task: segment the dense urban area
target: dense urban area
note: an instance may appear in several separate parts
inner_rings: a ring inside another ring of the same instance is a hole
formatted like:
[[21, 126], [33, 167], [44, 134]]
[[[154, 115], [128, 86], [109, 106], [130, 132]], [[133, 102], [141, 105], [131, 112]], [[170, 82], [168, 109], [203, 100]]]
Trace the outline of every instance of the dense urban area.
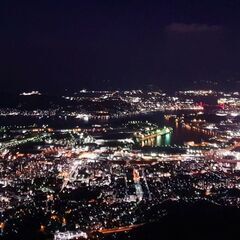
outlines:
[[157, 91], [132, 90], [126, 91], [89, 91], [85, 89], [74, 93], [67, 92], [61, 96], [54, 96], [35, 91], [16, 94], [1, 94], [0, 107], [0, 238], [13, 240], [38, 239], [135, 239], [130, 235], [149, 224], [159, 222], [170, 214], [171, 205], [191, 205], [204, 203], [219, 207], [240, 208], [240, 93], [208, 90], [199, 90], [179, 91], [174, 94]]

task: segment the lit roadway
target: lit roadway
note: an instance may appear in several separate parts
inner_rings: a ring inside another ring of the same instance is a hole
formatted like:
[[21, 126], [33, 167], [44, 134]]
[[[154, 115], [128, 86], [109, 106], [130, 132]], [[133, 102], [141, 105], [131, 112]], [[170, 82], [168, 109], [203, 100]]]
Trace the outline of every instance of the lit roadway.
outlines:
[[36, 137], [31, 137], [22, 139], [20, 140], [14, 139], [8, 142], [1, 143], [0, 146], [0, 151], [5, 150], [3, 149], [14, 147], [30, 142], [38, 141], [42, 140], [45, 136], [34, 136]]
[[103, 234], [110, 234], [122, 232], [126, 232], [130, 231], [135, 228], [137, 228], [144, 225], [145, 224], [137, 224], [133, 225], [125, 226], [121, 227], [108, 229], [102, 229], [97, 231]]
[[83, 161], [79, 160], [74, 160], [76, 161], [73, 161], [68, 174], [64, 179], [61, 189], [61, 191], [66, 187], [70, 180], [72, 182], [76, 180], [78, 173], [78, 167], [83, 164]]

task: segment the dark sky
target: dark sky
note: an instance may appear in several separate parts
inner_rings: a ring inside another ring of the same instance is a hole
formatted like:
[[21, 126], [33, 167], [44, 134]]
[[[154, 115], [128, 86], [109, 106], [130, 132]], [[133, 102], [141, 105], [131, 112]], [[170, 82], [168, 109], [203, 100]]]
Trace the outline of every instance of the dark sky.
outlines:
[[2, 90], [42, 89], [46, 91], [63, 90], [61, 89], [102, 88], [108, 87], [117, 88], [133, 88], [142, 87], [147, 84], [152, 84], [164, 88], [190, 87], [194, 81], [217, 81], [224, 87], [225, 81], [240, 81], [240, 0], [185, 0], [147, 1], [101, 0], [97, 1], [89, 0], [55, 0], [40, 1], [8, 0], [0, 0], [0, 80]]

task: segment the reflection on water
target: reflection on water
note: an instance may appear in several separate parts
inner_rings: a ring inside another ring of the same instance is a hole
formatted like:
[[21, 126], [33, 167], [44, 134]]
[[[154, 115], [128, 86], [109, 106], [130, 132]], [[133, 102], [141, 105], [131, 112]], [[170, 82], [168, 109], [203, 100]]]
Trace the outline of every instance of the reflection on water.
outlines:
[[169, 133], [165, 135], [165, 145], [170, 145], [171, 143], [171, 133]]
[[156, 144], [157, 146], [161, 146], [163, 141], [162, 140], [163, 137], [161, 136], [157, 136], [156, 140]]
[[167, 146], [171, 145], [172, 135], [172, 133], [169, 133], [165, 135], [160, 135], [154, 138], [148, 139], [142, 142], [141, 145], [144, 146]]

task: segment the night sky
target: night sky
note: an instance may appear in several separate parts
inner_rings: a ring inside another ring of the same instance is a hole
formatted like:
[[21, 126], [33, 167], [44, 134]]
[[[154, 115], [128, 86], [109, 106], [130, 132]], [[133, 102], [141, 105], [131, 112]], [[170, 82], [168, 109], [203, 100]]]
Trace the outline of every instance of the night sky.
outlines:
[[60, 91], [64, 89], [73, 89], [90, 88], [94, 89], [113, 88], [135, 88], [144, 87], [151, 84], [164, 89], [191, 88], [199, 82], [217, 81], [220, 87], [224, 87], [228, 83], [239, 83], [240, 79], [240, 1], [236, 0], [197, 0], [136, 1], [112, 0], [81, 0], [49, 1], [0, 0], [0, 79], [2, 91], [16, 91], [37, 89], [47, 91]]

